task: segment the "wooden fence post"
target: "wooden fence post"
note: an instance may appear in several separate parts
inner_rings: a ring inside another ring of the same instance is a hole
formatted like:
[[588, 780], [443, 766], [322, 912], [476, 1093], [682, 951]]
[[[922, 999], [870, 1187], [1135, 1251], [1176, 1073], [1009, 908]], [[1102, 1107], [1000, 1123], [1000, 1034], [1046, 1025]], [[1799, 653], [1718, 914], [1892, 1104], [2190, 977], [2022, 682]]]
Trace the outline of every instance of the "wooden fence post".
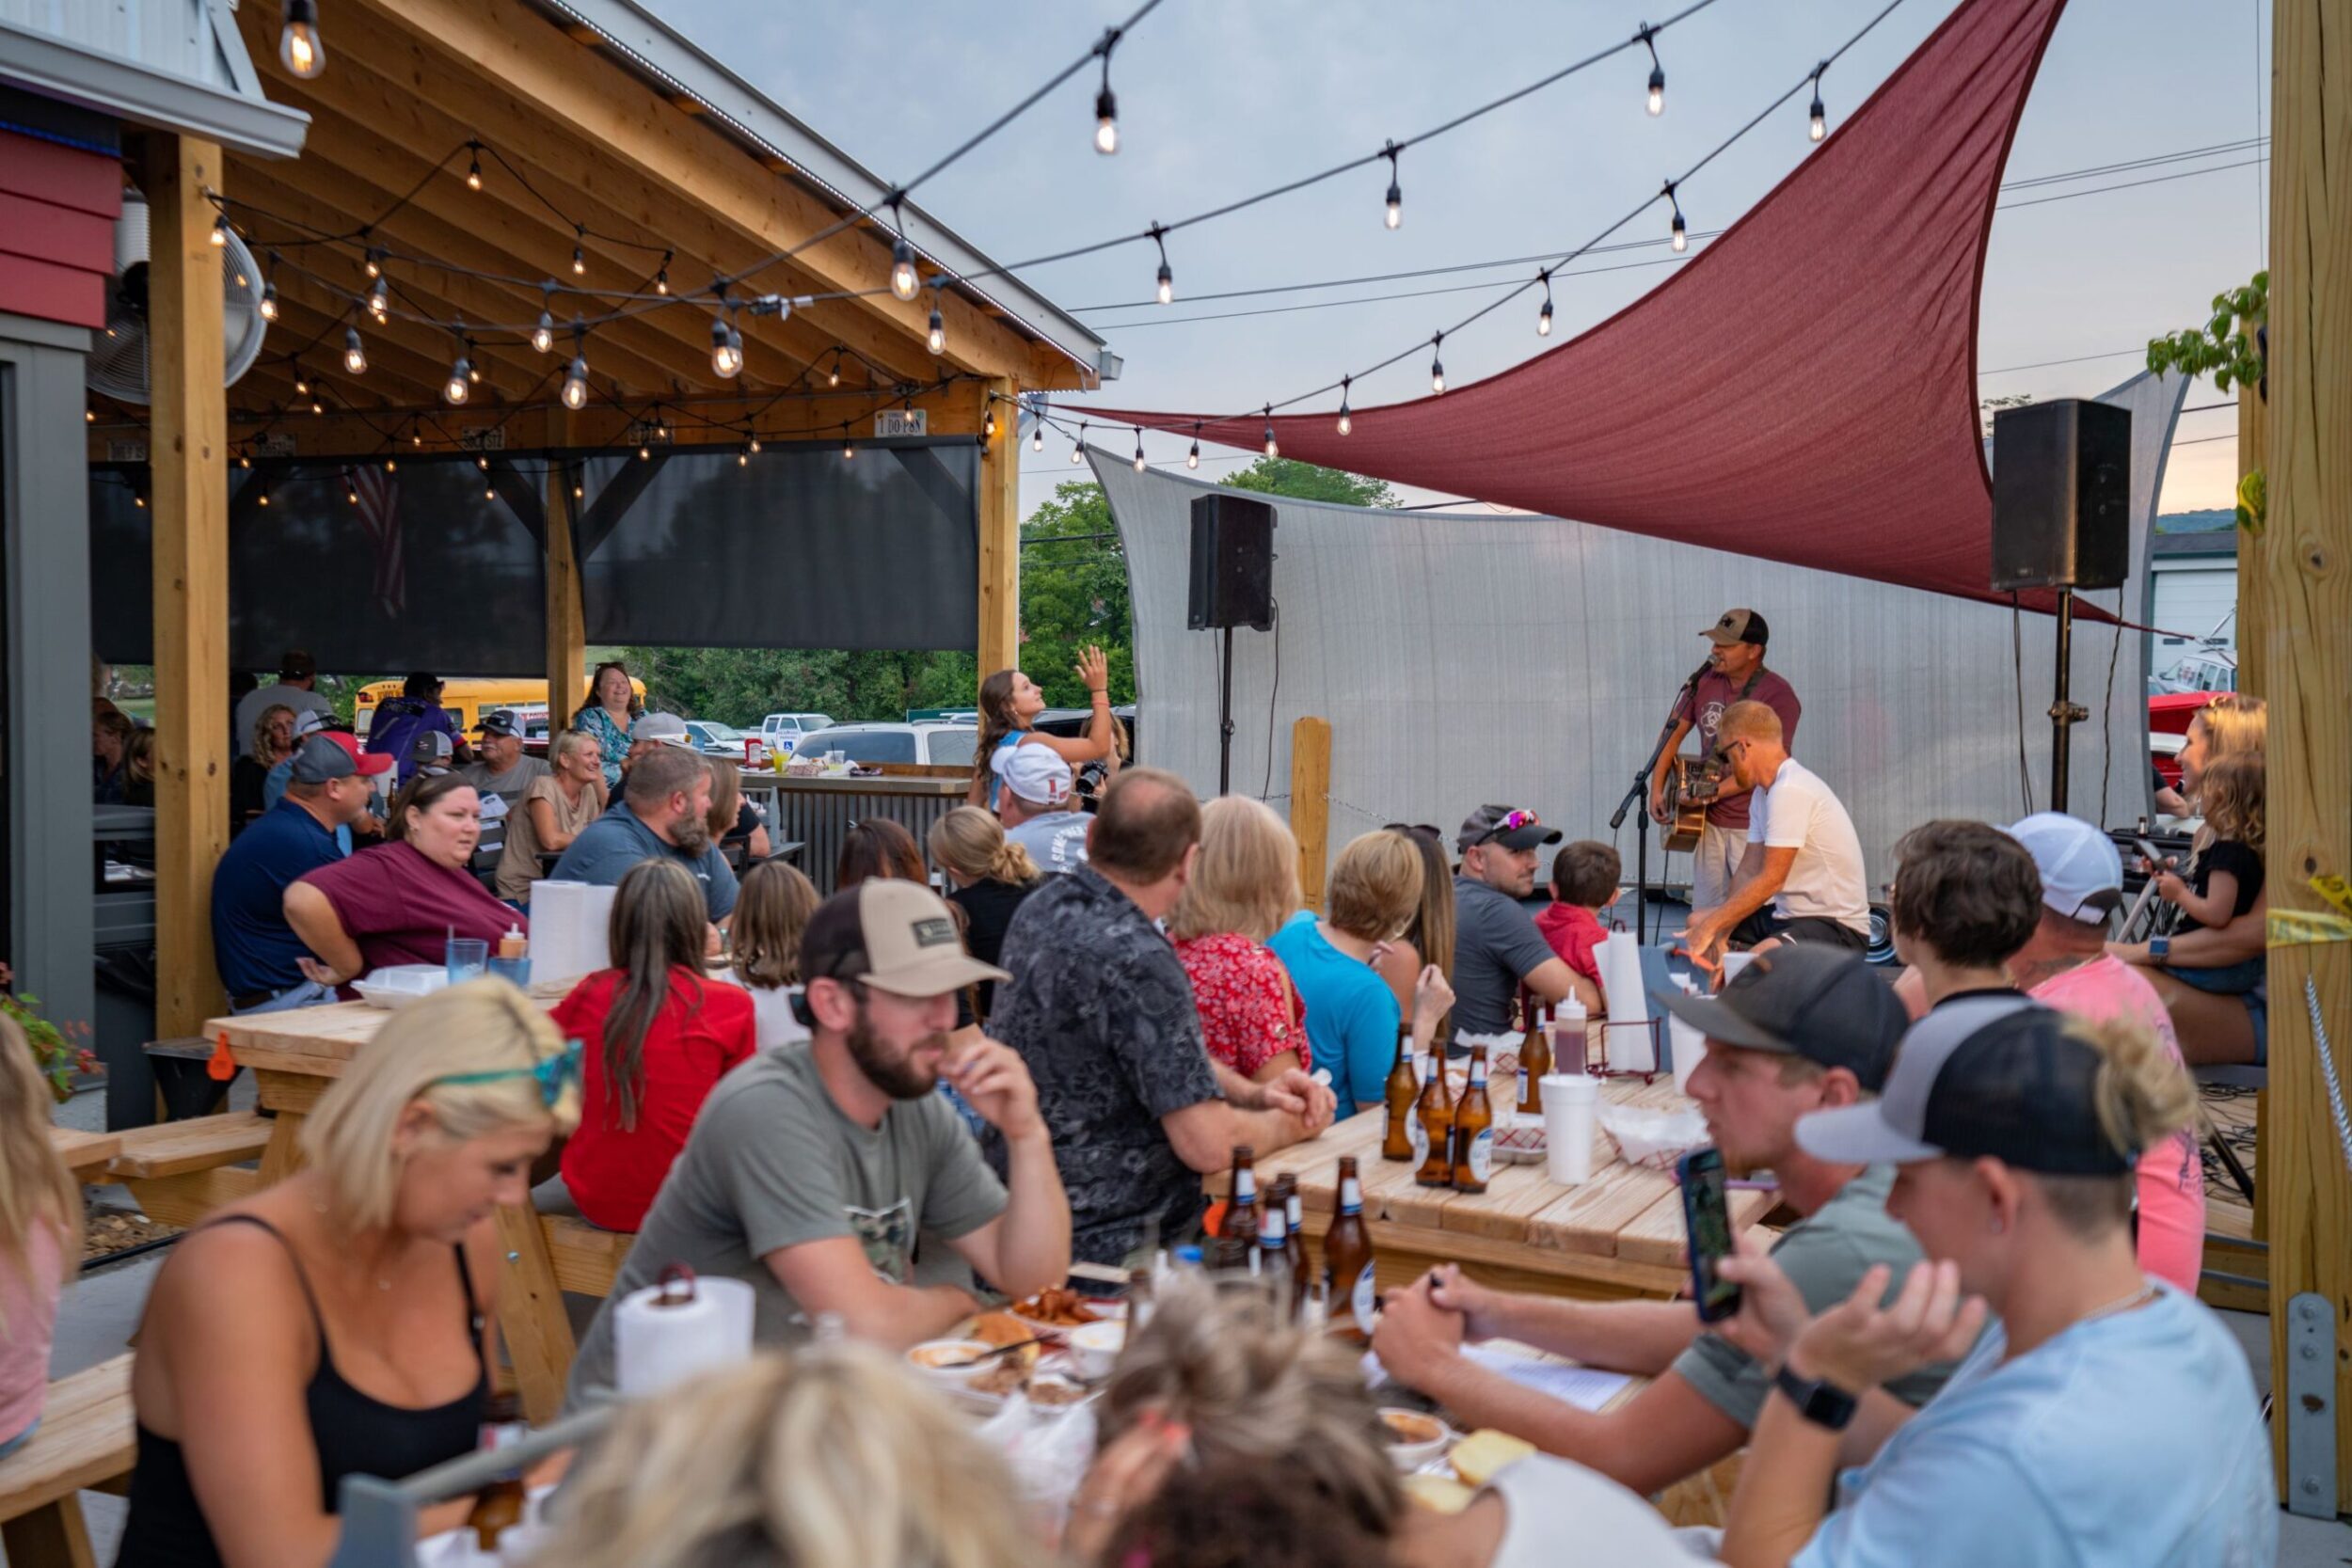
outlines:
[[1328, 801], [1331, 728], [1327, 720], [1304, 716], [1294, 722], [1290, 823], [1299, 847], [1299, 879], [1304, 907], [1319, 915], [1323, 912], [1328, 841]]

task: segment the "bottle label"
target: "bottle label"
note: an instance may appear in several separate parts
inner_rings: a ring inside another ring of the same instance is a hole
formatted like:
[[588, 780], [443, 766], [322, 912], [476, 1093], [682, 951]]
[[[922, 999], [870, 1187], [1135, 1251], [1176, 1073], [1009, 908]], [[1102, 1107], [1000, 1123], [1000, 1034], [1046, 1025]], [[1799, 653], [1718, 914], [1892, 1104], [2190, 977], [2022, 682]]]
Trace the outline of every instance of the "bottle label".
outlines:
[[1360, 1213], [1362, 1200], [1359, 1179], [1351, 1178], [1342, 1182], [1340, 1193], [1340, 1209], [1342, 1213]]
[[1491, 1131], [1482, 1130], [1472, 1138], [1468, 1162], [1472, 1177], [1482, 1184], [1491, 1179], [1493, 1161], [1493, 1135]]
[[1257, 1195], [1254, 1169], [1245, 1166], [1236, 1176], [1233, 1182], [1232, 1201], [1236, 1206], [1255, 1204]]
[[1375, 1331], [1377, 1296], [1373, 1265], [1368, 1262], [1359, 1272], [1349, 1292], [1350, 1308], [1358, 1329], [1369, 1339]]
[[1418, 1114], [1411, 1116], [1408, 1131], [1411, 1148], [1411, 1159], [1415, 1164], [1425, 1163], [1429, 1153], [1429, 1134], [1422, 1117]]
[[1295, 1189], [1287, 1198], [1284, 1206], [1285, 1215], [1290, 1232], [1295, 1234], [1299, 1230], [1302, 1221], [1302, 1199]]
[[1527, 1069], [1523, 1067], [1518, 1071], [1518, 1103], [1522, 1106], [1529, 1105], [1533, 1097], [1534, 1074]]

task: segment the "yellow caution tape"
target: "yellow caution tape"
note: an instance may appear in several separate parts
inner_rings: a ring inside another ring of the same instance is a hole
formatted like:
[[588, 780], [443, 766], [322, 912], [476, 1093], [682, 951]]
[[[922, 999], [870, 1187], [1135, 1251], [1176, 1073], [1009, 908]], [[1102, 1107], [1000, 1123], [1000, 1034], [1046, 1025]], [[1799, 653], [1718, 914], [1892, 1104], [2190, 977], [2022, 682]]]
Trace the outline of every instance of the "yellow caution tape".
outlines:
[[2273, 910], [2268, 912], [2266, 931], [2268, 945], [2273, 946], [2352, 942], [2352, 917], [2327, 912], [2292, 910]]
[[2310, 878], [2310, 885], [2319, 895], [2347, 916], [2352, 916], [2352, 882], [2342, 877], [2330, 874], [2322, 874]]

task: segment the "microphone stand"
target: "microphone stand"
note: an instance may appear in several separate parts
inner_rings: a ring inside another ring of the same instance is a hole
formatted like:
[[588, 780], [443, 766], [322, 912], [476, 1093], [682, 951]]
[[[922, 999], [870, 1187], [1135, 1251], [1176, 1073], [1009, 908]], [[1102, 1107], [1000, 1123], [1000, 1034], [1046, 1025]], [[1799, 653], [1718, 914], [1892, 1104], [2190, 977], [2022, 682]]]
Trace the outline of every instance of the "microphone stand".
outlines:
[[1648, 755], [1626, 795], [1617, 805], [1608, 823], [1613, 833], [1619, 832], [1629, 810], [1637, 810], [1637, 888], [1635, 934], [1638, 945], [1646, 945], [1645, 919], [1648, 889], [1646, 872], [1647, 843], [1651, 818], [1647, 805], [1650, 779], [1681, 715], [1681, 708], [1694, 698], [1696, 683], [1711, 666], [1711, 658], [1701, 665], [1685, 683]]

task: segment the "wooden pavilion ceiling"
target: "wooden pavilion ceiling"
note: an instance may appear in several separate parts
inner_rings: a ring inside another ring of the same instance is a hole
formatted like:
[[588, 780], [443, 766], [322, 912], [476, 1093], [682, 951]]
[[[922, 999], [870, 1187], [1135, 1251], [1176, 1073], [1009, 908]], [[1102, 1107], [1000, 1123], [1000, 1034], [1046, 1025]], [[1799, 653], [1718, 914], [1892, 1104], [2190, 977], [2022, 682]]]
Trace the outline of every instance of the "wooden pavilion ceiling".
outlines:
[[[1081, 367], [985, 299], [951, 287], [940, 296], [947, 343], [936, 357], [925, 342], [932, 293], [903, 303], [887, 292], [891, 234], [868, 220], [817, 239], [847, 214], [841, 203], [707, 120], [691, 99], [674, 98], [617, 59], [589, 27], [565, 27], [526, 0], [339, 0], [332, 12], [327, 72], [305, 83], [278, 61], [276, 7], [241, 6], [237, 22], [270, 98], [312, 117], [305, 152], [294, 161], [226, 158], [227, 210], [278, 287], [281, 313], [259, 364], [230, 391], [230, 407], [249, 417], [310, 403], [294, 391], [297, 366], [330, 410], [435, 409], [460, 341], [442, 324], [462, 318], [473, 339], [471, 412], [552, 404], [570, 353], [574, 314], [595, 320], [618, 303], [596, 291], [646, 292], [659, 266], [684, 303], [591, 326], [585, 347], [596, 404], [733, 397], [752, 402], [795, 388], [821, 393], [837, 361], [841, 391], [932, 385], [950, 375], [1000, 378], [1023, 388], [1080, 387]], [[882, 290], [852, 298], [818, 299], [780, 318], [736, 311], [746, 357], [739, 379], [719, 377], [711, 367], [709, 282], [796, 247], [730, 288], [733, 299]], [[369, 245], [390, 252], [391, 319], [380, 325], [356, 304], [371, 284], [361, 265]], [[546, 308], [558, 325], [553, 351], [542, 355], [518, 338]], [[344, 325], [359, 327], [370, 364], [362, 376], [342, 367]], [[482, 189], [469, 188], [467, 143], [481, 142]], [[291, 241], [367, 233], [332, 245]]]

